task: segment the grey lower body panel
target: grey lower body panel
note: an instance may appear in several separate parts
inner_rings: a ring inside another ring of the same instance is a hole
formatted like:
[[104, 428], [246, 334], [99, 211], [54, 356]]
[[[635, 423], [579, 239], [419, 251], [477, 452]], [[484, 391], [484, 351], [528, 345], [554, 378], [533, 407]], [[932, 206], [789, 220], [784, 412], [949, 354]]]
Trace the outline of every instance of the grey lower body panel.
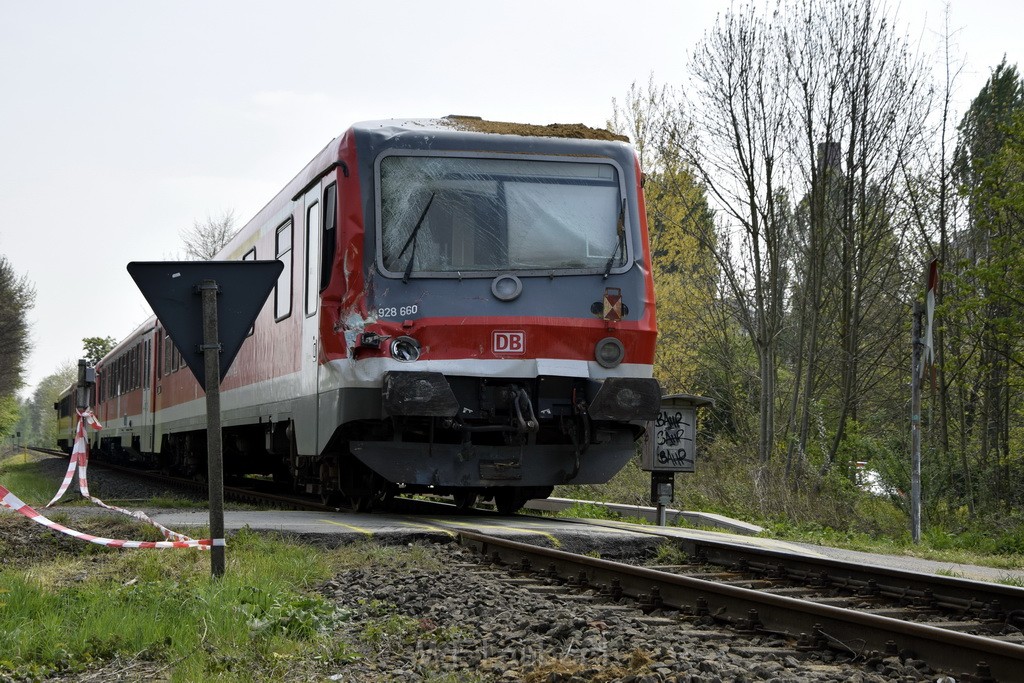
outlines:
[[350, 450], [361, 462], [388, 481], [410, 485], [443, 487], [548, 486], [562, 484], [605, 483], [620, 470], [636, 452], [630, 432], [616, 432], [608, 442], [591, 445], [577, 458], [574, 448], [568, 445], [492, 446], [406, 442], [350, 441]]
[[[348, 388], [343, 390], [336, 389], [320, 393], [318, 397], [318, 410], [319, 430], [315, 453], [321, 453], [325, 450], [337, 428], [347, 423], [363, 420], [381, 420], [381, 390], [372, 388]], [[314, 453], [312, 450], [305, 451], [299, 450], [302, 454]]]

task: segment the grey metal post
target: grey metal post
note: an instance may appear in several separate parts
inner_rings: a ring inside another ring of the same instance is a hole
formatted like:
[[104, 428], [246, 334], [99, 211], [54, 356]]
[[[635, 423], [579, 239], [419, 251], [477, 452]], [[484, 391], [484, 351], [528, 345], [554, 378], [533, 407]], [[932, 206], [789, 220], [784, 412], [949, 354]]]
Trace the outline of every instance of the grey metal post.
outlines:
[[204, 279], [199, 286], [202, 299], [203, 323], [203, 349], [206, 384], [208, 480], [210, 531], [214, 544], [211, 548], [211, 572], [214, 577], [224, 576], [225, 568], [225, 546], [219, 544], [225, 537], [224, 524], [223, 473], [219, 366], [220, 345], [218, 335], [217, 295], [220, 288], [215, 280]]
[[660, 526], [666, 526], [667, 520], [667, 508], [672, 502], [674, 495], [674, 472], [660, 471], [651, 472], [652, 482], [652, 501], [656, 507], [657, 524]]
[[78, 371], [76, 389], [76, 406], [78, 410], [83, 410], [88, 407], [87, 394], [87, 384], [86, 375], [87, 361], [84, 359], [78, 359]]
[[914, 543], [920, 542], [921, 530], [921, 349], [922, 345], [921, 334], [923, 307], [920, 302], [915, 302], [913, 310], [911, 400], [911, 441], [912, 445], [911, 494], [911, 525], [912, 539]]

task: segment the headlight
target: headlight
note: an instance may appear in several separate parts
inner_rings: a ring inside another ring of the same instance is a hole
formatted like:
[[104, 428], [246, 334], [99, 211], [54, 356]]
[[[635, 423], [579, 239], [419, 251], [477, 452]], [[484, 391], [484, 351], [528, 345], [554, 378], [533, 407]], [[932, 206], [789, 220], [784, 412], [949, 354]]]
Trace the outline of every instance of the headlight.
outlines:
[[393, 358], [399, 361], [406, 362], [416, 361], [419, 357], [421, 351], [419, 342], [413, 338], [408, 336], [400, 336], [393, 340], [390, 345], [390, 352]]
[[619, 365], [622, 361], [624, 357], [624, 347], [620, 340], [613, 337], [608, 337], [599, 341], [595, 347], [595, 357], [597, 361], [602, 367], [609, 368], [613, 368]]

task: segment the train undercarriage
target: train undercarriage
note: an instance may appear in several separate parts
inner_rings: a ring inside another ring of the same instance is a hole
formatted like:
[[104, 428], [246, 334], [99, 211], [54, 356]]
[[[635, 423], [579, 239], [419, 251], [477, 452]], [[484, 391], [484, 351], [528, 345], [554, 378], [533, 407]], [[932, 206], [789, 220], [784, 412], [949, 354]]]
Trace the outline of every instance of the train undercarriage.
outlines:
[[[396, 495], [427, 494], [452, 497], [458, 507], [469, 508], [481, 500], [492, 500], [499, 511], [511, 514], [531, 498], [547, 498], [556, 484], [605, 482], [613, 476], [635, 452], [634, 443], [643, 430], [641, 421], [628, 419], [649, 413], [661, 397], [655, 380], [614, 379], [599, 383], [583, 378], [550, 377], [510, 380], [450, 377], [424, 372], [387, 373], [381, 395], [383, 419], [353, 420], [338, 427], [320, 454], [299, 454], [293, 420], [225, 427], [223, 433], [224, 474], [228, 480], [256, 475], [290, 491], [317, 496], [324, 502], [345, 505], [361, 511], [385, 508]], [[140, 451], [137, 436], [129, 447], [118, 437], [101, 439], [103, 455], [117, 462], [155, 468], [181, 476], [205, 479], [207, 466], [205, 430], [164, 434], [159, 455]]]

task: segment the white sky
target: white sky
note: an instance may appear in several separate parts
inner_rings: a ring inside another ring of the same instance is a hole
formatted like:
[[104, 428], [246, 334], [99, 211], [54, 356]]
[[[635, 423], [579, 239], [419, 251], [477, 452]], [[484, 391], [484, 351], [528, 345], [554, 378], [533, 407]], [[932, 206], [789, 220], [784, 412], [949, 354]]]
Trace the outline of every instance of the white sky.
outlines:
[[[125, 337], [150, 311], [124, 267], [130, 261], [174, 259], [180, 250], [179, 230], [231, 208], [243, 224], [328, 142], [354, 122], [370, 119], [468, 114], [498, 120], [603, 126], [633, 81], [681, 84], [689, 52], [729, 0], [645, 0], [632, 3], [606, 0], [424, 1], [394, 0], [376, 3], [335, 1], [191, 0], [158, 3], [133, 0], [48, 1], [0, 0], [0, 253], [37, 285], [37, 302], [31, 313], [34, 348], [28, 366], [26, 394], [62, 361], [79, 358], [84, 336]], [[993, 0], [951, 0], [951, 23], [966, 64], [959, 88], [961, 112], [1002, 56], [1024, 68], [1024, 2]], [[941, 0], [904, 0], [898, 6], [898, 23], [932, 50], [944, 24]]]

